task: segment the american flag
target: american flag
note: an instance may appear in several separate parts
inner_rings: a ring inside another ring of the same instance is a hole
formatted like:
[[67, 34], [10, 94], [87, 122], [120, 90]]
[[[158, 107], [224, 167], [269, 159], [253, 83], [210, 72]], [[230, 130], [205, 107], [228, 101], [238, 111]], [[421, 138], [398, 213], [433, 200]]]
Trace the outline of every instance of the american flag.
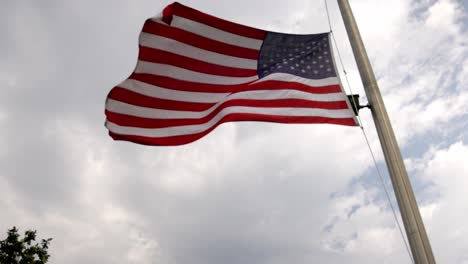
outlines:
[[329, 33], [305, 35], [282, 34], [256, 29], [224, 20], [174, 2], [165, 8], [162, 15], [146, 20], [139, 38], [139, 53], [137, 65], [131, 76], [111, 90], [106, 101], [106, 124], [111, 138], [149, 145], [180, 145], [195, 141], [207, 134], [224, 122], [239, 121], [261, 121], [283, 123], [323, 123], [356, 126], [357, 121], [339, 81], [334, 64]]

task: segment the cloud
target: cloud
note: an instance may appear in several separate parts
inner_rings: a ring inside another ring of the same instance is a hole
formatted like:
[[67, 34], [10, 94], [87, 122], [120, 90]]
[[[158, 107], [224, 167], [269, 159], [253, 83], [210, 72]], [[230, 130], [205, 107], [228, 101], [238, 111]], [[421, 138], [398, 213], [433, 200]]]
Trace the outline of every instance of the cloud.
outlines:
[[416, 167], [418, 167], [417, 174], [420, 179], [427, 183], [430, 187], [426, 189], [430, 197], [437, 197], [430, 202], [423, 205], [421, 210], [426, 220], [427, 230], [429, 234], [436, 256], [440, 262], [447, 263], [467, 263], [468, 257], [464, 250], [468, 247], [466, 240], [468, 230], [464, 224], [467, 217], [468, 205], [464, 199], [466, 187], [468, 186], [468, 180], [466, 176], [468, 172], [468, 166], [465, 161], [465, 158], [468, 154], [468, 147], [465, 142], [456, 142], [445, 148], [433, 148], [424, 158], [414, 161]]
[[[380, 63], [376, 68], [377, 74], [381, 76], [379, 80], [390, 112], [395, 114], [391, 116], [400, 143], [404, 144], [413, 137], [418, 136], [434, 129], [458, 117], [466, 115], [468, 110], [464, 107], [467, 91], [462, 83], [455, 81], [460, 78], [465, 78], [463, 70], [457, 65], [463, 65], [468, 53], [468, 49], [463, 40], [467, 34], [462, 29], [463, 25], [461, 21], [464, 14], [459, 11], [459, 4], [452, 1], [438, 1], [432, 5], [422, 2], [414, 8], [428, 8], [421, 17], [408, 18], [400, 27], [396, 34], [391, 35], [396, 42], [388, 42], [382, 45], [381, 53], [385, 52], [391, 59], [386, 63]], [[444, 20], [444, 23], [438, 23], [439, 20]], [[402, 118], [407, 116], [412, 118]]]
[[[409, 263], [399, 232], [381, 189], [373, 183], [375, 174], [371, 159], [359, 129], [333, 126], [280, 125], [248, 122], [222, 125], [206, 137], [192, 144], [173, 148], [156, 148], [111, 141], [103, 125], [103, 104], [108, 90], [131, 72], [136, 59], [138, 33], [144, 20], [156, 14], [169, 2], [140, 1], [68, 2], [50, 0], [39, 3], [2, 2], [0, 10], [0, 30], [4, 32], [0, 48], [0, 187], [0, 231], [13, 226], [37, 229], [40, 237], [52, 237], [52, 263], [234, 263], [245, 262], [268, 263], [376, 263]], [[464, 197], [467, 148], [464, 138], [466, 131], [468, 60], [465, 25], [466, 10], [457, 1], [377, 1], [362, 0], [351, 2], [378, 78], [397, 134], [404, 151], [437, 259], [445, 263], [466, 263], [467, 233], [462, 224], [466, 221]], [[205, 3], [194, 1], [183, 3], [227, 19], [275, 31], [305, 33], [328, 30], [323, 3], [296, 1], [248, 1]], [[329, 1], [335, 35], [354, 91], [364, 94], [336, 4]], [[382, 158], [369, 113], [362, 109], [361, 115], [380, 162]]]

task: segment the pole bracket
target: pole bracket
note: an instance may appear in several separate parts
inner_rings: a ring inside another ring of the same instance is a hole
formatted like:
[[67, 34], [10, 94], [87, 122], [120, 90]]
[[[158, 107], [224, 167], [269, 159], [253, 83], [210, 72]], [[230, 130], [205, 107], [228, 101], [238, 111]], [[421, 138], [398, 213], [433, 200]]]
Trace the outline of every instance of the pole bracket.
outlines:
[[370, 104], [362, 105], [360, 105], [359, 98], [359, 94], [351, 94], [353, 95], [348, 95], [348, 99], [350, 104], [351, 105], [356, 116], [358, 116], [358, 113], [360, 109], [365, 108], [371, 108]]

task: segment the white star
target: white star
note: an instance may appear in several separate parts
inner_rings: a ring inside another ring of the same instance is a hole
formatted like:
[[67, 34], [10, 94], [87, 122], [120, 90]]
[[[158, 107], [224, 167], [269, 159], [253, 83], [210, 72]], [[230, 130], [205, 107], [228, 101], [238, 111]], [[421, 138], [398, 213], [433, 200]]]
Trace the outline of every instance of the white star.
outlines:
[[331, 68], [327, 68], [327, 71], [331, 71]]
[[292, 66], [289, 68], [292, 70], [296, 69]]
[[305, 73], [305, 70], [303, 69], [300, 71], [303, 73]]
[[309, 65], [305, 68], [310, 69], [311, 69], [311, 66]]

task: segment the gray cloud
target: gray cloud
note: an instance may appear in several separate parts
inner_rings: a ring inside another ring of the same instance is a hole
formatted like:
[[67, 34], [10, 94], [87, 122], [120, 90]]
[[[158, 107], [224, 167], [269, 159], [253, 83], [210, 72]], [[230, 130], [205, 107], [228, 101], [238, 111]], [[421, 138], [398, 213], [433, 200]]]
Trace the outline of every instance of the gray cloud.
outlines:
[[[375, 173], [359, 129], [330, 126], [285, 125], [254, 123], [224, 124], [206, 137], [192, 144], [173, 148], [145, 147], [122, 142], [112, 142], [103, 126], [105, 97], [110, 88], [128, 75], [135, 65], [138, 33], [144, 20], [160, 11], [170, 1], [89, 1], [70, 2], [52, 1], [3, 1], [0, 10], [0, 132], [0, 231], [13, 226], [38, 229], [40, 236], [53, 236], [52, 263], [256, 263], [374, 263], [385, 258], [390, 263], [404, 263], [409, 261], [381, 189], [372, 183]], [[468, 55], [461, 20], [454, 19], [445, 24], [429, 23], [430, 13], [436, 21], [462, 2], [438, 1], [444, 9], [429, 9], [437, 2], [381, 1], [352, 1], [352, 2], [395, 125], [417, 187], [429, 233], [433, 239], [435, 253], [443, 263], [465, 263], [464, 245], [468, 234], [459, 222], [449, 238], [442, 225], [453, 226], [445, 216], [463, 210], [463, 203], [449, 204], [459, 199], [462, 193], [450, 194], [452, 187], [443, 180], [444, 170], [450, 171], [459, 186], [467, 186], [458, 172], [463, 170], [463, 159], [446, 160], [446, 156], [462, 157], [465, 151], [466, 117], [466, 59]], [[209, 3], [188, 0], [186, 4], [234, 21], [276, 31], [303, 33], [328, 30], [323, 11], [323, 3], [246, 1]], [[354, 90], [363, 93], [335, 3], [330, 1], [334, 29]], [[361, 113], [375, 150], [379, 149], [368, 112]], [[452, 239], [461, 245], [447, 250], [443, 243]], [[451, 109], [452, 114], [440, 115], [439, 106]], [[461, 10], [456, 17], [466, 16], [466, 10]], [[393, 44], [387, 39], [401, 39]], [[464, 214], [453, 218], [466, 219]], [[448, 128], [438, 129], [438, 123]]]

